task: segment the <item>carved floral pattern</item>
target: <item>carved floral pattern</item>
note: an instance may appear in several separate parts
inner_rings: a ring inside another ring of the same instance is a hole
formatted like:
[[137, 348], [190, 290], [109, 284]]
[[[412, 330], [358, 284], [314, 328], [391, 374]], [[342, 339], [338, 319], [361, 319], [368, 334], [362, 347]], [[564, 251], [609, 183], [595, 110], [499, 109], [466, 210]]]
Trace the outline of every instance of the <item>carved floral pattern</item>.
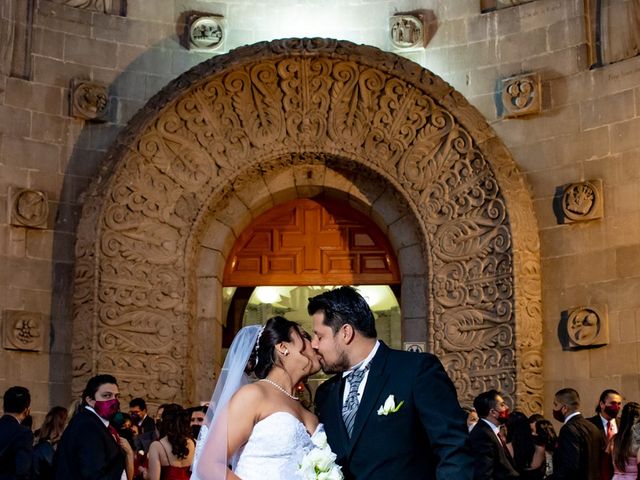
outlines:
[[394, 187], [408, 204], [422, 230], [429, 263], [428, 349], [439, 355], [457, 387], [462, 401], [470, 401], [479, 391], [496, 387], [525, 411], [540, 411], [542, 402], [542, 384], [539, 248], [530, 197], [508, 151], [474, 108], [435, 75], [399, 57], [368, 47], [321, 39], [294, 39], [254, 45], [207, 61], [173, 82], [141, 111], [112, 147], [102, 181], [95, 184], [89, 193], [78, 234], [74, 334], [74, 390], [79, 392], [92, 372], [108, 371], [152, 401], [185, 401], [194, 391], [193, 379], [211, 379], [206, 370], [188, 373], [189, 361], [205, 362], [192, 343], [198, 323], [194, 309], [194, 239], [207, 221], [206, 211], [238, 180], [258, 168], [266, 175], [308, 160], [328, 166], [334, 162], [357, 175], [375, 174]]
[[562, 199], [562, 209], [565, 223], [593, 220], [603, 217], [603, 196], [603, 184], [601, 179], [596, 179], [567, 185], [564, 187]]
[[3, 344], [4, 348], [13, 350], [36, 351], [41, 351], [44, 346], [44, 326], [43, 315], [38, 313], [14, 310], [4, 310], [4, 325]]

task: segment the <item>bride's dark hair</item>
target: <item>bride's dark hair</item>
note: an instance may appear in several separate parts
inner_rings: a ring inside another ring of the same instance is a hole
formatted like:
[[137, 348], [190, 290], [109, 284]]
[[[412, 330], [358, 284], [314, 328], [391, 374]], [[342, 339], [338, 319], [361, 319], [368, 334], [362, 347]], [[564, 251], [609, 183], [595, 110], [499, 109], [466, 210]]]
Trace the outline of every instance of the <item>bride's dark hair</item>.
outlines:
[[255, 376], [261, 379], [266, 377], [276, 363], [276, 355], [275, 346], [282, 342], [291, 342], [294, 333], [302, 337], [299, 324], [289, 320], [281, 316], [274, 316], [267, 321], [262, 332], [259, 337], [256, 347], [249, 360], [249, 370], [254, 372]]

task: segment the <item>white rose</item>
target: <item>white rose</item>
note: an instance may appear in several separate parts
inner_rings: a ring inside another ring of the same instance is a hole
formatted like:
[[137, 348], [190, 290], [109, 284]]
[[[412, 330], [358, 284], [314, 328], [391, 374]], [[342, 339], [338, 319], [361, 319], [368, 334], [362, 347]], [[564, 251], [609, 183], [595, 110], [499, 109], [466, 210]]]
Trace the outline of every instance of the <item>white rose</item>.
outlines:
[[385, 402], [383, 406], [381, 406], [378, 410], [378, 415], [388, 415], [395, 407], [395, 402], [394, 395], [389, 395]]
[[328, 443], [327, 436], [324, 430], [320, 430], [312, 437], [312, 441], [314, 445], [320, 448], [324, 448], [328, 446]]
[[345, 478], [344, 477], [339, 466], [335, 465], [334, 465], [329, 472], [322, 473], [323, 477], [318, 476], [318, 480], [342, 480]]

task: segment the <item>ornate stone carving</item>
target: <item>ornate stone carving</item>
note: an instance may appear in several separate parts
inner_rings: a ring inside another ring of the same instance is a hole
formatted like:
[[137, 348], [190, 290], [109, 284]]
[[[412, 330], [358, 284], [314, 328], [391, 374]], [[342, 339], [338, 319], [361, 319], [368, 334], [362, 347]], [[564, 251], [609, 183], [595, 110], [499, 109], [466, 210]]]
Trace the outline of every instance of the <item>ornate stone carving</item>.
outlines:
[[48, 198], [45, 192], [36, 190], [11, 187], [9, 193], [11, 200], [11, 224], [17, 226], [33, 228], [46, 229], [49, 213]]
[[396, 48], [402, 50], [420, 48], [425, 47], [425, 29], [422, 17], [410, 15], [395, 15], [390, 18], [389, 24], [391, 44]]
[[204, 15], [192, 15], [189, 20], [188, 33], [188, 48], [191, 50], [214, 50], [220, 48], [224, 41], [224, 20], [222, 16]]
[[501, 96], [504, 116], [510, 118], [540, 113], [542, 106], [542, 93], [540, 81], [540, 77], [538, 73], [530, 73], [532, 74], [520, 75], [502, 80]]
[[[99, 370], [114, 372], [123, 383], [135, 384], [142, 374], [150, 402], [186, 401], [195, 387], [188, 382], [210, 375], [184, 373], [189, 367], [190, 336], [197, 318], [195, 297], [217, 293], [198, 291], [195, 275], [199, 236], [213, 216], [221, 218], [220, 236], [246, 208], [231, 192], [249, 172], [260, 172], [276, 191], [296, 188], [289, 171], [301, 165], [313, 172], [315, 167], [339, 168], [355, 177], [374, 176], [402, 197], [419, 228], [429, 264], [424, 295], [430, 299], [423, 320], [428, 327], [427, 349], [439, 355], [456, 385], [460, 398], [467, 403], [482, 390], [495, 387], [526, 412], [542, 410], [542, 378], [539, 244], [528, 190], [510, 155], [476, 110], [439, 78], [409, 61], [373, 48], [325, 39], [293, 39], [259, 44], [213, 58], [183, 75], [144, 108], [112, 148], [101, 179], [89, 191], [78, 233], [74, 333], [74, 390], [81, 391], [89, 375]], [[323, 184], [312, 174], [303, 187]], [[163, 358], [163, 369], [157, 369], [155, 358]], [[140, 368], [130, 368], [130, 359], [135, 359]], [[288, 182], [277, 176], [286, 171]]]
[[109, 14], [124, 15], [126, 0], [53, 0], [54, 3], [60, 4], [72, 7]]
[[609, 344], [609, 336], [608, 319], [606, 306], [594, 306], [590, 307], [581, 307], [575, 308], [567, 312], [566, 332], [565, 332], [568, 343], [568, 347], [573, 349], [598, 347]]
[[426, 344], [425, 342], [404, 342], [403, 344], [403, 348], [405, 351], [414, 352], [425, 352], [427, 351]]
[[72, 117], [90, 120], [103, 120], [107, 112], [108, 106], [108, 94], [106, 85], [91, 81], [77, 79], [73, 79], [71, 84], [70, 97], [70, 114]]
[[37, 313], [13, 310], [5, 310], [4, 313], [3, 345], [5, 349], [32, 351], [42, 351], [44, 344], [44, 318], [42, 314]]
[[603, 185], [601, 179], [597, 179], [566, 185], [563, 190], [562, 201], [562, 210], [564, 219], [564, 223], [569, 223], [592, 220], [602, 218], [604, 209], [603, 204]]

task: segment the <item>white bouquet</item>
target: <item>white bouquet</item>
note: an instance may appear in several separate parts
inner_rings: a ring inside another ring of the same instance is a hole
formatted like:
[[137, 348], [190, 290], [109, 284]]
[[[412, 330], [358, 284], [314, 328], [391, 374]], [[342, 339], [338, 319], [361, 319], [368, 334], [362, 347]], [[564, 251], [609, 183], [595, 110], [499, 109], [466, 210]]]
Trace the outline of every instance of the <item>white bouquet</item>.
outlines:
[[315, 433], [311, 439], [314, 446], [302, 459], [298, 472], [301, 479], [308, 480], [343, 480], [344, 478], [341, 468], [335, 462], [337, 457], [331, 450], [328, 444], [326, 434], [323, 430]]

